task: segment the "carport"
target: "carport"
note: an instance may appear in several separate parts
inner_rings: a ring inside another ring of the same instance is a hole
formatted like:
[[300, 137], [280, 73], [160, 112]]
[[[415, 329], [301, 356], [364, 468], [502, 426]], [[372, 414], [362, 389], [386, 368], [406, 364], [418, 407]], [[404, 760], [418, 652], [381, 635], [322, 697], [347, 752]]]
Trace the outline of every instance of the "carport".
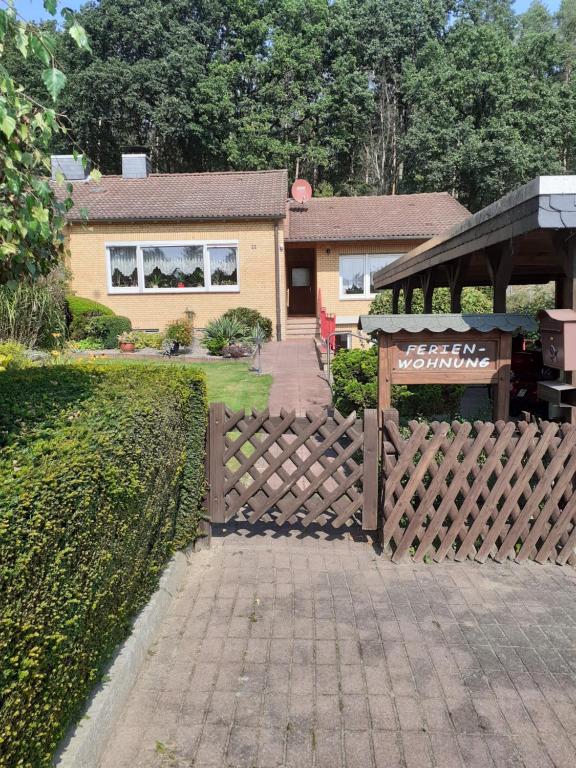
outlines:
[[449, 287], [452, 312], [461, 312], [461, 289], [466, 286], [493, 286], [493, 312], [506, 312], [506, 291], [510, 285], [556, 283], [556, 308], [576, 309], [576, 176], [540, 176], [507, 195], [440, 235], [428, 241], [376, 273], [374, 281], [377, 290], [392, 289], [393, 312], [397, 314], [400, 291], [404, 294], [406, 313], [411, 314], [413, 290], [420, 287], [424, 295], [424, 313], [432, 313], [432, 298], [435, 287]]

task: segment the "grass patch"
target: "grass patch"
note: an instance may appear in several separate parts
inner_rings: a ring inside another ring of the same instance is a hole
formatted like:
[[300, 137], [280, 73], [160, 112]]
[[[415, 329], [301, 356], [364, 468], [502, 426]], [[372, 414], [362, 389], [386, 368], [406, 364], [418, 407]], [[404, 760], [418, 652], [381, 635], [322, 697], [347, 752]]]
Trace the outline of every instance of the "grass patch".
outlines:
[[272, 375], [258, 375], [250, 371], [249, 364], [239, 363], [214, 362], [216, 363], [193, 364], [205, 373], [207, 381], [208, 397], [209, 402], [224, 402], [232, 411], [254, 409], [261, 410], [267, 407], [269, 394], [272, 381]]
[[[267, 407], [272, 378], [270, 374], [258, 375], [251, 370], [248, 363], [229, 362], [183, 363], [164, 361], [160, 358], [157, 362], [179, 367], [192, 367], [201, 371], [206, 375], [208, 402], [223, 402], [233, 411], [254, 409], [261, 410]], [[148, 361], [135, 359], [131, 359], [127, 356], [123, 356], [121, 361], [135, 365], [146, 365]], [[99, 362], [112, 363], [114, 358], [98, 358]]]

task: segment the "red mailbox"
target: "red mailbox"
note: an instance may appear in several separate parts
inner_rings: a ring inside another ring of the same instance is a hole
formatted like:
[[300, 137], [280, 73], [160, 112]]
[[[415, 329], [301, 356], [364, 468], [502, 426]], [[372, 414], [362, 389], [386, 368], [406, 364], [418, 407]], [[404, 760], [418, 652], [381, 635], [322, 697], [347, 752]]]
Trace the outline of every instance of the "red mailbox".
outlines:
[[540, 325], [540, 335], [542, 350], [543, 364], [548, 367], [565, 371], [576, 371], [576, 312], [568, 309], [558, 309], [554, 310], [542, 310], [537, 314]]

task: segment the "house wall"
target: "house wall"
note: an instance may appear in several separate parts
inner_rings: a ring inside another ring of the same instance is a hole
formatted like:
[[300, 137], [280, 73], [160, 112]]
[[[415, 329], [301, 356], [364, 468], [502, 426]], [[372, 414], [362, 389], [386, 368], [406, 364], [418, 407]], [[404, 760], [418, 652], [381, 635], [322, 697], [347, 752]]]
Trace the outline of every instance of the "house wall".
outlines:
[[[379, 254], [403, 254], [420, 244], [425, 240], [384, 240], [379, 241], [329, 242], [316, 244], [317, 284], [322, 293], [322, 299], [328, 313], [337, 315], [337, 331], [344, 332], [348, 331], [359, 333], [356, 326], [359, 315], [368, 313], [373, 299], [359, 298], [340, 298], [339, 287], [339, 256], [348, 255]], [[360, 344], [359, 340], [352, 337], [352, 344], [355, 348]]]
[[[139, 223], [102, 223], [69, 225], [68, 238], [73, 291], [78, 295], [96, 300], [108, 306], [116, 313], [129, 317], [135, 329], [162, 328], [189, 311], [194, 312], [194, 326], [199, 329], [231, 307], [243, 306], [255, 309], [272, 320], [276, 334], [276, 306], [274, 222], [269, 220], [246, 221]], [[108, 292], [106, 258], [106, 244], [129, 242], [162, 241], [229, 240], [238, 241], [239, 275], [239, 292], [187, 292], [169, 293], [116, 294]], [[280, 254], [280, 297], [285, 296], [285, 274], [282, 225], [280, 221], [279, 232]], [[282, 326], [285, 327], [286, 311], [282, 300]]]
[[339, 262], [340, 256], [349, 255], [405, 253], [420, 244], [423, 240], [388, 240], [384, 241], [362, 241], [337, 243], [331, 242], [316, 244], [317, 279], [318, 287], [321, 291], [324, 304], [328, 312], [342, 317], [359, 315], [368, 313], [372, 299], [349, 298], [341, 299], [339, 293]]

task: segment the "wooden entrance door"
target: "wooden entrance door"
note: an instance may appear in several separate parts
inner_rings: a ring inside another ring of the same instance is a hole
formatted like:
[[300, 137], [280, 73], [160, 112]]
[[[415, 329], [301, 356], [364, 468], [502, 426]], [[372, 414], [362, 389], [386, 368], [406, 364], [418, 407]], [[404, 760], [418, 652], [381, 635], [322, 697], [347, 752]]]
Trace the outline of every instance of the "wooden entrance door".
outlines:
[[302, 249], [288, 254], [287, 259], [288, 315], [315, 315], [316, 309], [316, 300], [315, 251]]

